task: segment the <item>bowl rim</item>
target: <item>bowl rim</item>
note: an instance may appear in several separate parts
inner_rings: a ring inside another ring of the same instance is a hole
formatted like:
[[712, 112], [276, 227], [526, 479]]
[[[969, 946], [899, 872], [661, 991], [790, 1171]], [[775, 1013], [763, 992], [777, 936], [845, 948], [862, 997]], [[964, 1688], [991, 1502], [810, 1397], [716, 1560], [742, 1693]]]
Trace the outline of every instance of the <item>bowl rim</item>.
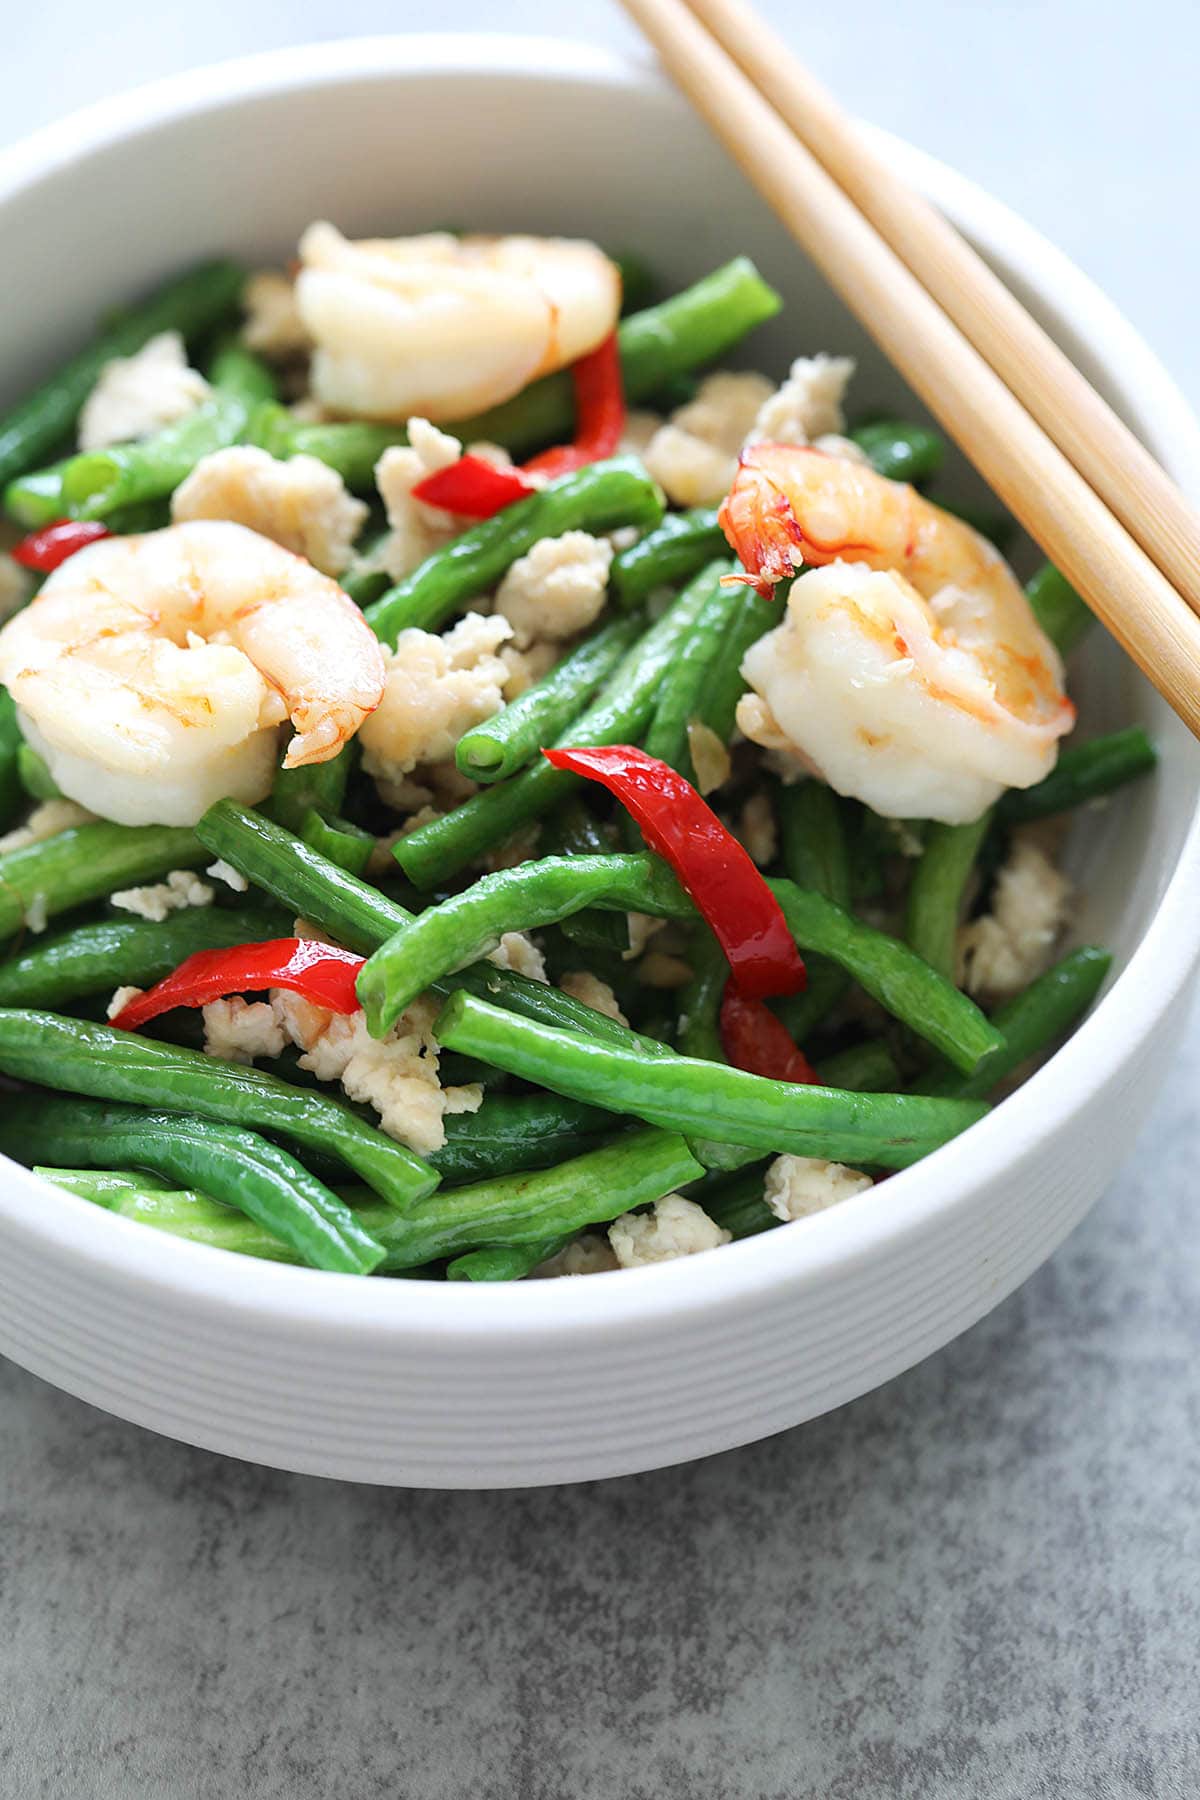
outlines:
[[[865, 1268], [969, 1203], [972, 1192], [1030, 1154], [1121, 1065], [1136, 1058], [1187, 982], [1200, 951], [1200, 914], [1191, 902], [1200, 870], [1200, 805], [1191, 818], [1174, 870], [1136, 950], [1090, 1015], [1060, 1050], [997, 1110], [915, 1167], [890, 1177], [885, 1202], [868, 1192], [803, 1221], [803, 1232], [785, 1229], [730, 1245], [711, 1255], [622, 1272], [622, 1279], [485, 1285], [379, 1281], [251, 1260], [146, 1229], [43, 1182], [9, 1158], [1, 1158], [0, 1225], [129, 1289], [153, 1290], [216, 1318], [234, 1308], [275, 1324], [387, 1344], [419, 1339], [445, 1354], [459, 1344], [466, 1355], [495, 1333], [534, 1345], [569, 1332], [603, 1338], [637, 1327], [658, 1328], [788, 1286], [798, 1296], [819, 1288], [833, 1272]], [[509, 74], [555, 82], [564, 79], [658, 94], [686, 111], [648, 59], [547, 36], [434, 33], [356, 38], [264, 52], [173, 75], [80, 109], [0, 153], [0, 205], [91, 153], [189, 116], [360, 79]], [[1110, 300], [1058, 249], [1003, 204], [932, 156], [872, 126], [897, 168], [1038, 293], [1051, 296], [1076, 336], [1106, 369], [1118, 369], [1127, 398], [1144, 415], [1162, 459], [1184, 489], [1200, 496], [1200, 423], [1158, 359]]]

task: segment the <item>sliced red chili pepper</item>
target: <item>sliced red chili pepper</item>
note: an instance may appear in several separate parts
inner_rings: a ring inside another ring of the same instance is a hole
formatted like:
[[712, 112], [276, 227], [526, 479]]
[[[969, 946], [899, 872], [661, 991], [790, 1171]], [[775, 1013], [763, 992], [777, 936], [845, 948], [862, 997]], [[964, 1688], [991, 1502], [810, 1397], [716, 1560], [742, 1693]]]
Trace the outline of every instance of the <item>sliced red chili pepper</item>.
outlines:
[[553, 765], [599, 781], [616, 796], [636, 820], [650, 848], [667, 861], [717, 936], [741, 993], [759, 999], [798, 992], [806, 985], [805, 969], [781, 909], [747, 852], [720, 821], [693, 787], [669, 765], [630, 745], [546, 749], [542, 752]]
[[295, 991], [314, 1003], [335, 1012], [349, 1014], [359, 1009], [354, 985], [364, 959], [344, 949], [315, 940], [290, 937], [226, 948], [200, 951], [185, 959], [172, 973], [125, 1006], [112, 1022], [121, 1029], [135, 1029], [162, 1013], [179, 1006], [199, 1007], [224, 996], [279, 987]]
[[571, 368], [575, 392], [576, 425], [573, 443], [549, 449], [524, 464], [527, 471], [555, 477], [611, 455], [616, 451], [625, 428], [626, 414], [618, 339], [614, 330], [597, 348], [574, 363]]
[[455, 462], [423, 478], [410, 490], [417, 500], [472, 518], [488, 518], [515, 501], [538, 492], [538, 484], [532, 481], [517, 467], [500, 467], [481, 456], [466, 454]]
[[819, 1084], [819, 1077], [803, 1052], [795, 1043], [784, 1025], [762, 1000], [746, 997], [731, 979], [724, 991], [720, 1012], [720, 1037], [727, 1060], [735, 1067], [767, 1078], [799, 1084]]
[[110, 535], [109, 529], [100, 522], [64, 519], [52, 523], [31, 533], [17, 543], [11, 551], [12, 558], [23, 566], [44, 573], [51, 572], [87, 545]]
[[467, 517], [486, 519], [519, 499], [539, 491], [539, 483], [529, 479], [530, 474], [554, 478], [611, 455], [617, 449], [626, 423], [618, 339], [614, 331], [593, 351], [570, 366], [575, 391], [576, 433], [572, 443], [547, 450], [520, 467], [498, 466], [482, 457], [467, 453], [454, 463], [423, 478], [411, 490], [415, 499]]

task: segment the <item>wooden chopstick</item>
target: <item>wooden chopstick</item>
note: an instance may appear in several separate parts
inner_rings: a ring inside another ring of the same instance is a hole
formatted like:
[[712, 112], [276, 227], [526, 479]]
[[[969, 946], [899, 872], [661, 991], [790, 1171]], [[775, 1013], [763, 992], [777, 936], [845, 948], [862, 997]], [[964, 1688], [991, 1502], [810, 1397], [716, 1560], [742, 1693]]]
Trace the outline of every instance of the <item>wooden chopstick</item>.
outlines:
[[1192, 730], [1200, 737], [1200, 620], [1033, 417], [705, 28], [681, 0], [622, 0], [686, 95], [829, 282], [998, 494]]
[[935, 208], [899, 178], [776, 31], [743, 0], [690, 0], [691, 9], [1026, 407], [1151, 557], [1195, 612], [1200, 612], [1200, 516], [1157, 462], [993, 271]]

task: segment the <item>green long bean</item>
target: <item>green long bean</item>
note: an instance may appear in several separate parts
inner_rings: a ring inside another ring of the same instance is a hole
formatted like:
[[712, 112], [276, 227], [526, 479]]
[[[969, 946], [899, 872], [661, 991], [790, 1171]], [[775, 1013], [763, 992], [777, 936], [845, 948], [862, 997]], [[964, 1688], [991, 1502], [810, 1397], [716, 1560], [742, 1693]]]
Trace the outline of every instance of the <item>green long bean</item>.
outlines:
[[1082, 1014], [1093, 1002], [1113, 962], [1110, 952], [1096, 947], [1083, 947], [1072, 952], [995, 1012], [994, 1023], [1003, 1035], [1003, 1048], [973, 1075], [964, 1076], [943, 1066], [914, 1084], [914, 1091], [965, 1098], [983, 1098], [1030, 1058], [1047, 1050]]
[[484, 876], [469, 888], [416, 916], [372, 954], [358, 976], [357, 989], [371, 1032], [382, 1036], [417, 995], [455, 970], [464, 970], [497, 946], [505, 932], [535, 930], [595, 905], [618, 911], [690, 912], [690, 904], [662, 862], [643, 852], [635, 855], [546, 858]]
[[1006, 823], [1019, 823], [1044, 818], [1085, 804], [1153, 771], [1157, 763], [1157, 752], [1142, 727], [1130, 727], [1063, 750], [1050, 774], [1034, 786], [1025, 790], [1009, 789], [1001, 798], [997, 815]]
[[884, 1039], [873, 1039], [850, 1047], [834, 1055], [821, 1059], [818, 1071], [823, 1086], [859, 1092], [895, 1092], [901, 1086], [901, 1077], [894, 1055]]
[[568, 1238], [559, 1237], [530, 1244], [488, 1246], [477, 1250], [466, 1252], [454, 1258], [447, 1264], [445, 1274], [448, 1281], [493, 1282], [522, 1280], [568, 1242]]
[[665, 673], [644, 743], [646, 751], [677, 770], [688, 780], [696, 780], [689, 744], [688, 725], [702, 716], [704, 694], [714, 672], [726, 656], [729, 630], [743, 603], [737, 588], [721, 587], [721, 578], [737, 566], [726, 559], [711, 563], [693, 578], [692, 586], [705, 597], [694, 624]]
[[933, 822], [926, 835], [924, 850], [914, 869], [907, 898], [905, 935], [912, 949], [950, 982], [955, 975], [955, 942], [967, 884], [992, 820], [991, 808], [974, 821], [960, 826]]
[[[541, 761], [504, 783], [496, 784], [446, 815], [404, 836], [393, 852], [407, 876], [421, 889], [435, 886], [545, 812], [578, 787], [580, 778]], [[665, 615], [632, 648], [592, 705], [575, 720], [558, 742], [597, 745], [638, 739], [649, 722], [662, 678], [703, 607], [703, 596], [687, 588]]]
[[[777, 796], [783, 865], [789, 878], [802, 888], [812, 889], [849, 911], [852, 899], [849, 850], [841, 801], [829, 786], [813, 779], [779, 787]], [[851, 986], [846, 971], [816, 955], [806, 958], [808, 981], [803, 992], [777, 1005], [776, 1010], [798, 1042], [802, 1043], [843, 999]]]
[[404, 1269], [484, 1247], [532, 1244], [571, 1235], [590, 1224], [611, 1220], [626, 1210], [651, 1202], [704, 1174], [681, 1136], [670, 1131], [637, 1130], [602, 1148], [589, 1151], [551, 1169], [516, 1174], [452, 1190], [442, 1190], [384, 1227], [385, 1270]]
[[411, 1151], [364, 1122], [349, 1106], [323, 1093], [296, 1088], [261, 1069], [217, 1060], [204, 1054], [108, 1026], [25, 1009], [0, 1009], [0, 1070], [16, 1078], [96, 1098], [184, 1109], [217, 1123], [278, 1133], [314, 1150], [335, 1155], [394, 1206], [401, 1209], [429, 1193], [438, 1183], [438, 1173]]
[[737, 1241], [776, 1227], [783, 1222], [771, 1211], [764, 1198], [764, 1166], [760, 1163], [724, 1178], [709, 1192], [696, 1195], [697, 1200], [712, 1219]]
[[132, 309], [0, 419], [0, 485], [8, 484], [65, 440], [104, 365], [114, 358], [130, 356], [160, 332], [173, 329], [190, 338], [213, 327], [235, 308], [243, 279], [240, 268], [222, 259], [200, 265], [169, 282], [140, 305]]
[[693, 971], [692, 979], [681, 993], [676, 1048], [685, 1057], [722, 1062], [726, 1060], [720, 1038], [719, 1022], [721, 1002], [729, 975], [729, 964], [717, 940], [706, 927], [700, 927], [694, 932], [688, 959]]
[[292, 916], [283, 912], [212, 907], [190, 907], [156, 923], [131, 917], [113, 917], [80, 926], [51, 939], [39, 940], [0, 964], [0, 1007], [54, 1007], [131, 983], [144, 987], [165, 977], [189, 956], [203, 949], [230, 947], [290, 933]]
[[[225, 799], [208, 810], [195, 830], [210, 853], [224, 860], [281, 903], [321, 927], [346, 946], [367, 956], [415, 916], [368, 884], [352, 876], [280, 826]], [[445, 984], [435, 984], [440, 993], [463, 987], [532, 1019], [625, 1043], [634, 1035], [617, 1022], [550, 986], [485, 962], [455, 975]]]
[[923, 483], [938, 473], [945, 457], [945, 441], [936, 430], [915, 422], [885, 419], [853, 428], [848, 435], [866, 454], [876, 472], [889, 479], [915, 484]]
[[264, 366], [243, 349], [230, 346], [214, 361], [212, 392], [190, 413], [148, 437], [76, 455], [61, 466], [61, 512], [66, 517], [105, 521], [121, 508], [161, 499], [174, 491], [203, 457], [238, 442], [270, 376]]
[[542, 745], [553, 742], [581, 713], [630, 649], [644, 627], [638, 618], [625, 618], [603, 626], [514, 701], [460, 739], [456, 749], [456, 764], [463, 776], [488, 784], [512, 776], [537, 756]]
[[713, 668], [702, 699], [700, 718], [722, 742], [728, 743], [733, 733], [738, 702], [747, 690], [747, 684], [741, 673], [741, 665], [747, 649], [766, 632], [779, 624], [784, 614], [781, 602], [762, 598], [747, 586], [732, 616], [722, 656]]
[[437, 550], [364, 611], [379, 639], [392, 646], [403, 629], [439, 630], [460, 605], [495, 585], [511, 565], [541, 540], [576, 528], [601, 533], [624, 525], [651, 526], [663, 517], [662, 495], [635, 458], [617, 456], [563, 476], [535, 494], [468, 528], [450, 543]]
[[40, 910], [47, 918], [108, 895], [114, 891], [161, 878], [171, 870], [195, 867], [207, 860], [203, 846], [188, 827], [127, 826], [105, 822], [77, 826], [38, 843], [0, 856], [0, 937], [9, 937], [22, 928], [30, 911]]
[[841, 803], [834, 791], [821, 781], [807, 779], [781, 787], [776, 798], [781, 830], [783, 864], [789, 878], [799, 886], [816, 891], [843, 908], [849, 908], [852, 899], [849, 852]]
[[1039, 624], [1064, 659], [1070, 656], [1094, 623], [1094, 615], [1063, 575], [1051, 563], [1045, 563], [1026, 584], [1026, 594]]
[[305, 1258], [251, 1218], [195, 1189], [174, 1189], [147, 1173], [64, 1168], [36, 1166], [32, 1172], [66, 1191], [120, 1216], [191, 1241], [259, 1259], [301, 1265]]
[[[717, 359], [781, 308], [781, 297], [765, 283], [749, 258], [738, 257], [661, 303], [624, 318], [617, 328], [626, 401], [636, 405], [654, 400], [676, 379]], [[454, 425], [453, 431], [465, 441], [483, 440], [502, 444], [516, 456], [571, 437], [574, 429], [574, 394], [570, 376], [564, 373], [543, 378], [503, 405]]]
[[[589, 905], [644, 912], [659, 917], [694, 918], [695, 907], [663, 862], [645, 853], [627, 856], [541, 859], [490, 876], [406, 924], [370, 959], [359, 976], [359, 991], [373, 1032], [386, 1028], [412, 996], [449, 971], [467, 965], [508, 930], [531, 929]], [[787, 881], [770, 881], [798, 946], [836, 962], [884, 1007], [968, 1073], [999, 1046], [1002, 1038], [975, 1004], [903, 944], [855, 918], [822, 895]]]
[[7, 830], [23, 806], [25, 796], [20, 771], [20, 752], [23, 747], [23, 740], [16, 718], [15, 704], [7, 689], [0, 688], [0, 829]]
[[668, 514], [661, 523], [615, 557], [610, 570], [610, 589], [618, 605], [629, 610], [641, 604], [656, 588], [677, 586], [690, 579], [713, 559], [727, 553], [728, 545], [717, 520], [717, 509], [704, 508]]
[[460, 992], [447, 1003], [434, 1027], [440, 1042], [572, 1098], [587, 1098], [660, 1127], [758, 1149], [891, 1167], [906, 1167], [983, 1116], [987, 1107], [977, 1102], [938, 1100], [912, 1094], [859, 1094], [772, 1081], [739, 1070], [676, 1056], [654, 1058], [539, 1026]]
[[27, 743], [21, 742], [17, 750], [17, 768], [20, 784], [26, 795], [36, 801], [41, 802], [63, 797], [46, 761]]
[[427, 1158], [448, 1186], [553, 1165], [594, 1145], [599, 1135], [613, 1133], [613, 1117], [602, 1109], [549, 1094], [487, 1096], [476, 1113], [451, 1114], [445, 1118], [446, 1144]]
[[889, 1012], [967, 1073], [971, 1072], [1003, 1045], [1002, 1034], [970, 999], [902, 943], [863, 923], [820, 895], [785, 881], [770, 881], [795, 940], [802, 949], [817, 951], [840, 965]]
[[0, 1151], [27, 1165], [63, 1162], [78, 1166], [147, 1168], [186, 1189], [194, 1188], [238, 1210], [295, 1251], [308, 1264], [326, 1271], [366, 1274], [378, 1266], [384, 1253], [380, 1244], [344, 1202], [283, 1149], [257, 1133], [177, 1113], [50, 1094], [0, 1095]]

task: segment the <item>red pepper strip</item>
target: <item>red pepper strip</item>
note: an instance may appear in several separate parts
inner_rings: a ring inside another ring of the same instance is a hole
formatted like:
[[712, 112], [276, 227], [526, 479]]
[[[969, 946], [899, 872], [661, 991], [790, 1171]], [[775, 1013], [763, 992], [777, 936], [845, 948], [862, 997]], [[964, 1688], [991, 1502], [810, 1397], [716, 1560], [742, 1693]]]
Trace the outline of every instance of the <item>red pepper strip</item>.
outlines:
[[806, 983], [805, 968], [778, 903], [745, 850], [719, 820], [693, 787], [669, 765], [630, 745], [556, 749], [542, 751], [552, 765], [601, 782], [619, 799], [637, 822], [649, 847], [668, 862], [718, 938], [741, 993], [758, 999], [801, 991]]
[[365, 959], [346, 950], [315, 940], [290, 937], [232, 947], [200, 951], [188, 957], [169, 975], [125, 1006], [112, 1022], [119, 1028], [133, 1030], [164, 1012], [180, 1006], [199, 1007], [224, 996], [276, 987], [287, 988], [332, 1011], [349, 1015], [360, 1007], [354, 984]]
[[17, 543], [11, 552], [13, 559], [24, 567], [41, 572], [51, 572], [87, 545], [110, 535], [108, 528], [98, 521], [79, 521], [64, 519], [52, 523], [28, 535]]
[[736, 1068], [771, 1079], [800, 1084], [819, 1084], [819, 1077], [784, 1025], [761, 1000], [747, 998], [731, 980], [726, 986], [722, 1000], [719, 1023], [722, 1046], [729, 1061]]
[[483, 457], [467, 454], [448, 466], [424, 477], [411, 490], [415, 499], [467, 517], [486, 519], [515, 501], [539, 491], [538, 484], [529, 480], [517, 467], [499, 467]]
[[574, 363], [571, 369], [575, 391], [576, 429], [572, 444], [551, 448], [524, 464], [526, 471], [556, 477], [612, 455], [617, 449], [625, 428], [626, 415], [618, 340], [614, 330], [597, 348]]
[[517, 500], [539, 491], [539, 483], [527, 479], [531, 473], [552, 479], [614, 454], [625, 428], [625, 410], [618, 342], [614, 331], [595, 350], [572, 364], [576, 412], [576, 433], [573, 443], [548, 449], [522, 467], [499, 467], [482, 457], [466, 453], [454, 463], [423, 478], [411, 490], [415, 499], [470, 518], [488, 518]]

